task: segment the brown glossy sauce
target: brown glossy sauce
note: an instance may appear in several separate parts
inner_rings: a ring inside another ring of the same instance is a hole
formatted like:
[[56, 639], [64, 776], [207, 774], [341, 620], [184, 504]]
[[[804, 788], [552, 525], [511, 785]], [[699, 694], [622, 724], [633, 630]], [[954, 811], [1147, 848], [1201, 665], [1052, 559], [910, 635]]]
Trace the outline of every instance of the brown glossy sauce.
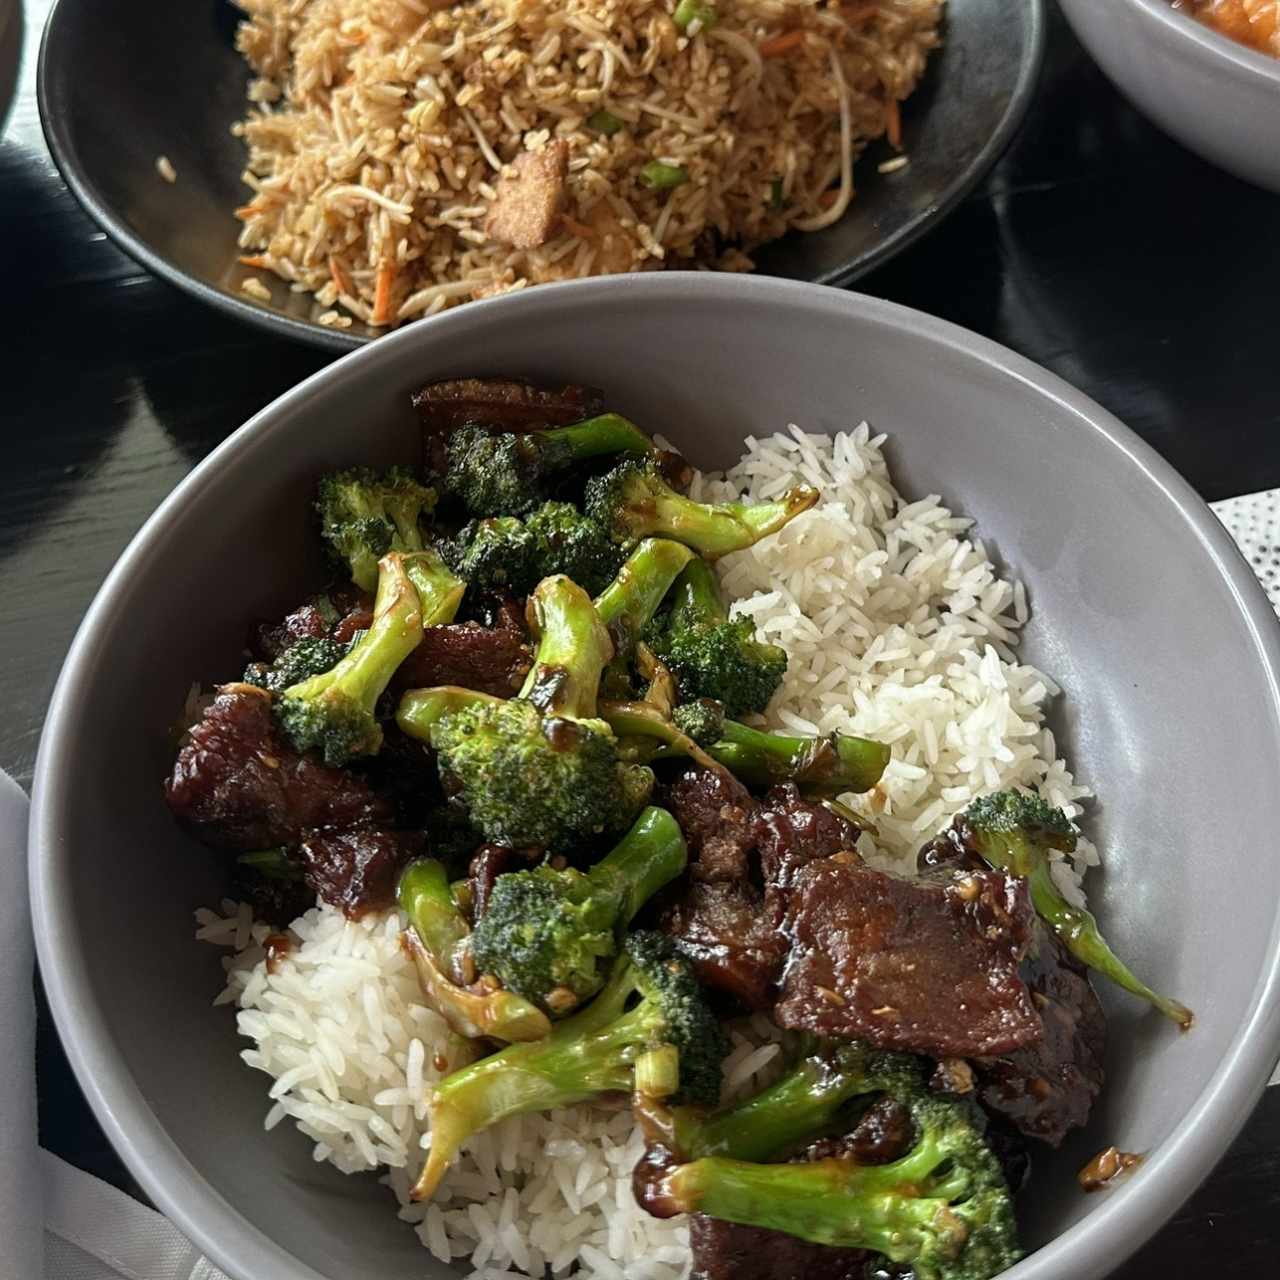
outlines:
[[1280, 57], [1280, 0], [1175, 0], [1175, 7], [1188, 11], [1199, 21], [1231, 39], [1271, 56]]
[[267, 972], [273, 974], [277, 972], [281, 963], [288, 957], [292, 950], [294, 945], [292, 938], [286, 933], [276, 933], [268, 936], [263, 943], [265, 955]]
[[1077, 1178], [1082, 1189], [1087, 1192], [1095, 1192], [1109, 1185], [1116, 1179], [1141, 1163], [1145, 1157], [1143, 1155], [1121, 1151], [1114, 1145], [1100, 1152], [1079, 1171]]
[[649, 1146], [633, 1171], [633, 1194], [638, 1205], [654, 1217], [669, 1218], [687, 1212], [687, 1206], [682, 1205], [672, 1194], [669, 1185], [670, 1176], [679, 1167], [679, 1163], [665, 1146], [656, 1144]]

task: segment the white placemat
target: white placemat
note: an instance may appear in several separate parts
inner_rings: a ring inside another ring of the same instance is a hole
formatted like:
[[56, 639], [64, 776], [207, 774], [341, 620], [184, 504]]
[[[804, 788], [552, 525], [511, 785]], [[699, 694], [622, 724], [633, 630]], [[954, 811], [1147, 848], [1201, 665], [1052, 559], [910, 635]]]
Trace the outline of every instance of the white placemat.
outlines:
[[[0, 1241], [0, 1280], [29, 1280], [42, 1274], [51, 1280], [228, 1280], [163, 1217], [107, 1184], [36, 1147], [34, 1075], [34, 1018], [30, 981], [32, 958], [26, 909], [25, 842], [26, 798], [0, 771], [0, 937], [7, 940], [0, 969], [0, 1069]], [[1240, 546], [1280, 614], [1280, 489], [1214, 503], [1212, 508]], [[1280, 1083], [1280, 1069], [1271, 1082]]]
[[1267, 593], [1274, 608], [1280, 614], [1280, 488], [1212, 503], [1211, 507], [1242, 550]]

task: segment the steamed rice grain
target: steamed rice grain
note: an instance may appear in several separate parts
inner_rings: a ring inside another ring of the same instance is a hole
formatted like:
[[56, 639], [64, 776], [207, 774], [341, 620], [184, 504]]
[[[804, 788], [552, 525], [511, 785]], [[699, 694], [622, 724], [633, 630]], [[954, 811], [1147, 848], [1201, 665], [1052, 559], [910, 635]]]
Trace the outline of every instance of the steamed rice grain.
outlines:
[[[796, 429], [748, 444], [746, 455], [728, 473], [697, 478], [695, 496], [767, 498], [802, 476], [822, 490], [822, 501], [771, 539], [720, 562], [725, 587], [765, 636], [787, 647], [791, 666], [766, 720], [800, 733], [850, 731], [892, 742], [893, 760], [874, 794], [845, 799], [875, 821], [877, 837], [862, 836], [863, 855], [897, 870], [908, 869], [916, 849], [977, 795], [1011, 785], [1030, 786], [1075, 817], [1089, 791], [1075, 780], [1043, 721], [1045, 703], [1059, 692], [1049, 677], [1017, 659], [1016, 639], [1029, 614], [1024, 589], [998, 573], [968, 520], [955, 514], [935, 495], [905, 503], [892, 486], [879, 437], [865, 425], [831, 438]], [[589, 1106], [512, 1119], [472, 1138], [433, 1203], [410, 1205], [407, 1195], [430, 1142], [425, 1103], [431, 1084], [455, 1066], [444, 1020], [424, 1005], [415, 972], [397, 941], [403, 920], [396, 910], [354, 921], [321, 904], [293, 923], [294, 950], [269, 970], [262, 947], [272, 930], [240, 904], [224, 901], [221, 912], [198, 911], [198, 938], [230, 948], [223, 1002], [235, 1001], [246, 1064], [273, 1077], [265, 1112], [267, 1128], [288, 1117], [313, 1144], [315, 1158], [348, 1173], [380, 1169], [423, 1247], [443, 1262], [469, 1261], [473, 1280], [575, 1275], [587, 1280], [679, 1280], [688, 1273], [688, 1230], [682, 1219], [655, 1220], [635, 1206], [630, 1174], [645, 1145], [627, 1107]], [[731, 1025], [725, 1096], [745, 1097], [778, 1077], [786, 1036], [759, 1015]], [[1080, 877], [1098, 855], [1083, 840], [1073, 858], [1054, 864], [1063, 891], [1081, 900]]]

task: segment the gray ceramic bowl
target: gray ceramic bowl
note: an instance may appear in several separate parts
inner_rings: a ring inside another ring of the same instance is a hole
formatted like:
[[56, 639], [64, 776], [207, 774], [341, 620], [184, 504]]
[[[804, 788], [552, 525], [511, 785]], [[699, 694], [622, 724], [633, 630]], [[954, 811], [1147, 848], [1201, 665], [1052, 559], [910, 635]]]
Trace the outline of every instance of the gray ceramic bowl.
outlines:
[[[271, 405], [212, 454], [162, 505], [120, 560], [86, 618], [53, 698], [36, 772], [31, 843], [34, 919], [44, 982], [77, 1075], [110, 1137], [154, 1201], [235, 1280], [440, 1277], [373, 1178], [347, 1178], [311, 1162], [310, 1144], [284, 1126], [265, 1134], [266, 1081], [239, 1062], [231, 1014], [208, 1006], [221, 981], [217, 953], [192, 941], [192, 909], [219, 899], [226, 886], [216, 859], [177, 832], [159, 790], [171, 758], [169, 728], [193, 678], [237, 670], [246, 617], [277, 615], [318, 579], [307, 507], [316, 472], [332, 465], [416, 458], [419, 444], [408, 392], [444, 375], [503, 372], [600, 384], [614, 406], [675, 439], [702, 465], [735, 459], [745, 436], [797, 423], [826, 432], [867, 420], [891, 432], [896, 479], [908, 494], [940, 493], [978, 520], [982, 536], [1029, 585], [1034, 612], [1024, 651], [1070, 691], [1052, 725], [1102, 802], [1091, 824], [1108, 862], [1091, 886], [1104, 926], [1137, 968], [1196, 1007], [1200, 1021], [1187, 1036], [1111, 991], [1110, 1083], [1087, 1134], [1040, 1163], [1025, 1236], [1039, 1250], [1009, 1274], [1024, 1280], [1095, 1280], [1153, 1233], [1210, 1170], [1254, 1104], [1280, 1048], [1280, 861], [1273, 856], [1280, 792], [1262, 781], [1280, 776], [1280, 631], [1259, 587], [1223, 529], [1188, 486], [1115, 419], [1048, 373], [974, 335], [894, 305], [828, 289], [764, 279], [664, 274], [557, 285], [472, 306], [394, 335], [326, 368]], [[1088, 1156], [1110, 1142], [1150, 1156], [1130, 1180], [1093, 1198], [1080, 1194], [1073, 1175]]]
[[1280, 61], [1244, 46], [1195, 21], [1188, 13], [1174, 9], [1170, 0], [1059, 0], [1076, 35], [1115, 85], [1160, 128], [1208, 161], [1261, 187], [1280, 193]]
[[[160, 0], [57, 0], [52, 6], [40, 50], [38, 94], [42, 123], [53, 157], [73, 193], [93, 219], [127, 252], [143, 265], [204, 302], [272, 331], [335, 350], [353, 350], [378, 332], [359, 324], [343, 332], [314, 322], [323, 309], [270, 276], [241, 267], [236, 240], [240, 227], [230, 212], [245, 199], [243, 146], [228, 130], [244, 113], [248, 69], [231, 46], [238, 12], [228, 0], [208, 0], [195, 6]], [[909, 167], [882, 176], [876, 165], [893, 154], [883, 142], [868, 149], [855, 168], [859, 197], [845, 219], [818, 233], [788, 236], [756, 255], [761, 273], [845, 285], [906, 247], [953, 209], [998, 159], [1023, 118], [1036, 84], [1044, 42], [1044, 0], [948, 0], [943, 47], [931, 57], [925, 80], [903, 110], [904, 146], [912, 158]], [[255, 303], [238, 288], [249, 273], [272, 285], [271, 302]], [[160, 154], [169, 157], [179, 177], [173, 186], [159, 179], [155, 163]]]

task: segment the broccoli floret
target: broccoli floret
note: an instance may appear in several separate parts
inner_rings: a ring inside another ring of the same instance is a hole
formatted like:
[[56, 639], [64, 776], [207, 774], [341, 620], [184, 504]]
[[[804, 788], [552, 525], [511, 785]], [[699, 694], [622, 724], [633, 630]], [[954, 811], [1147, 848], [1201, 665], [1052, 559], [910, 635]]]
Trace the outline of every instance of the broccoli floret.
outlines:
[[337, 559], [348, 567], [352, 579], [362, 590], [373, 591], [378, 581], [378, 561], [390, 551], [410, 552], [424, 549], [420, 522], [435, 509], [436, 491], [420, 483], [408, 466], [394, 466], [381, 473], [369, 468], [354, 468], [328, 474], [320, 479], [315, 506], [321, 520], [321, 532]]
[[564, 574], [593, 596], [603, 591], [619, 570], [623, 559], [622, 551], [599, 525], [584, 515], [573, 504], [562, 502], [546, 502], [527, 517], [526, 526], [537, 541], [537, 559], [540, 576]]
[[355, 756], [377, 753], [384, 734], [375, 714], [376, 704], [400, 664], [421, 642], [423, 631], [421, 601], [406, 572], [405, 557], [391, 552], [380, 562], [372, 625], [332, 669], [289, 686], [274, 701], [277, 724], [297, 751], [318, 750], [329, 765], [342, 765]]
[[414, 690], [403, 697], [396, 719], [405, 733], [429, 742], [437, 752], [441, 781], [487, 840], [512, 846], [573, 850], [603, 832], [625, 829], [646, 801], [654, 779], [649, 770], [622, 762], [611, 729], [595, 715], [600, 674], [613, 651], [588, 596], [566, 577], [544, 579], [529, 599], [538, 640], [534, 663], [518, 697], [507, 701], [459, 688]]
[[298, 641], [285, 650], [271, 663], [252, 663], [244, 672], [244, 681], [275, 693], [281, 692], [290, 686], [331, 669], [345, 656], [351, 646], [323, 637], [308, 637]]
[[441, 553], [451, 569], [469, 584], [482, 590], [509, 591], [516, 595], [525, 595], [541, 577], [538, 540], [523, 521], [515, 517], [492, 517], [467, 523], [455, 537], [440, 544]]
[[421, 986], [428, 1000], [457, 1033], [471, 1039], [484, 1037], [513, 1041], [535, 1040], [549, 1033], [550, 1024], [544, 1013], [519, 996], [481, 979], [476, 981], [470, 955], [470, 927], [453, 900], [445, 866], [433, 858], [419, 858], [410, 863], [403, 872], [396, 892], [399, 904], [411, 923], [403, 938], [415, 962]]
[[602, 476], [592, 477], [585, 489], [584, 510], [621, 545], [629, 546], [642, 537], [654, 536], [675, 540], [712, 559], [749, 547], [785, 526], [791, 519], [813, 506], [819, 498], [817, 490], [803, 484], [787, 491], [778, 500], [757, 504], [730, 503], [702, 504], [679, 494], [662, 479], [657, 462], [652, 459], [627, 459]]
[[675, 585], [673, 603], [663, 627], [648, 638], [651, 647], [676, 675], [684, 698], [710, 697], [723, 703], [727, 714], [736, 718], [751, 712], [763, 712], [782, 680], [787, 667], [787, 653], [779, 646], [758, 641], [753, 623], [747, 618], [730, 619], [720, 592], [715, 572], [705, 560], [693, 559]]
[[1124, 989], [1145, 1000], [1186, 1030], [1194, 1020], [1192, 1011], [1180, 1003], [1155, 992], [1133, 974], [1105, 942], [1094, 916], [1085, 908], [1068, 903], [1051, 875], [1051, 852], [1071, 853], [1076, 847], [1077, 833], [1063, 812], [1034, 794], [1008, 790], [977, 799], [956, 819], [949, 833], [952, 840], [976, 853], [993, 866], [1027, 879], [1035, 910], [1074, 956]]
[[[780, 1231], [817, 1244], [869, 1250], [911, 1268], [918, 1280], [990, 1280], [1021, 1257], [1011, 1194], [998, 1161], [984, 1140], [977, 1112], [967, 1104], [934, 1095], [925, 1086], [919, 1062], [899, 1055], [875, 1055], [851, 1045], [830, 1055], [806, 1059], [776, 1085], [730, 1111], [705, 1121], [677, 1114], [668, 1127], [667, 1144], [685, 1164], [643, 1166], [636, 1187], [643, 1205], [658, 1216], [697, 1211], [732, 1222]], [[864, 1166], [848, 1156], [793, 1163], [759, 1163], [830, 1130], [846, 1100], [874, 1093], [888, 1094], [908, 1109], [912, 1126], [911, 1147], [901, 1158], [886, 1164]]]
[[608, 413], [570, 426], [519, 433], [492, 431], [479, 424], [467, 424], [454, 431], [448, 441], [444, 485], [475, 516], [519, 515], [530, 511], [545, 501], [550, 478], [578, 462], [603, 455], [625, 453], [645, 455], [655, 452], [651, 439], [620, 415]]
[[720, 1064], [728, 1049], [726, 1038], [703, 996], [690, 967], [666, 937], [651, 933], [630, 934], [603, 990], [586, 1008], [553, 1026], [550, 1035], [538, 1042], [514, 1045], [449, 1075], [437, 1085], [430, 1100], [431, 1149], [411, 1197], [418, 1201], [435, 1193], [456, 1152], [471, 1135], [509, 1116], [575, 1105], [606, 1093], [648, 1089], [687, 1102], [713, 1104], [718, 1099], [721, 1079]]
[[673, 709], [672, 720], [676, 728], [694, 741], [698, 746], [706, 748], [715, 745], [723, 735], [725, 720], [725, 709], [722, 703], [710, 698], [700, 698], [694, 701], [681, 704]]
[[511, 515], [471, 521], [440, 548], [453, 570], [472, 585], [488, 590], [507, 590], [517, 595], [526, 595], [541, 578], [563, 574], [592, 594], [602, 590], [617, 572], [623, 557], [619, 547], [570, 503], [547, 501], [523, 519]]
[[494, 974], [504, 986], [560, 1017], [596, 993], [603, 984], [608, 965], [617, 952], [617, 939], [646, 900], [683, 871], [688, 854], [678, 823], [665, 809], [646, 808], [626, 836], [604, 859], [584, 872], [545, 864], [533, 869], [505, 874], [495, 881], [487, 906], [472, 935], [472, 952], [481, 972]]
[[[804, 793], [818, 797], [867, 792], [878, 783], [890, 758], [890, 747], [868, 739], [837, 733], [811, 738], [764, 732], [725, 718], [718, 739], [704, 748], [707, 757], [730, 770], [739, 780], [750, 786], [763, 787], [794, 781]], [[714, 725], [714, 711], [685, 711], [679, 720], [655, 715], [652, 708], [638, 703], [603, 701], [598, 710], [628, 750], [648, 738], [659, 746], [633, 753], [648, 760], [690, 755], [690, 743], [701, 746], [696, 736], [682, 728], [682, 723], [707, 734]]]

